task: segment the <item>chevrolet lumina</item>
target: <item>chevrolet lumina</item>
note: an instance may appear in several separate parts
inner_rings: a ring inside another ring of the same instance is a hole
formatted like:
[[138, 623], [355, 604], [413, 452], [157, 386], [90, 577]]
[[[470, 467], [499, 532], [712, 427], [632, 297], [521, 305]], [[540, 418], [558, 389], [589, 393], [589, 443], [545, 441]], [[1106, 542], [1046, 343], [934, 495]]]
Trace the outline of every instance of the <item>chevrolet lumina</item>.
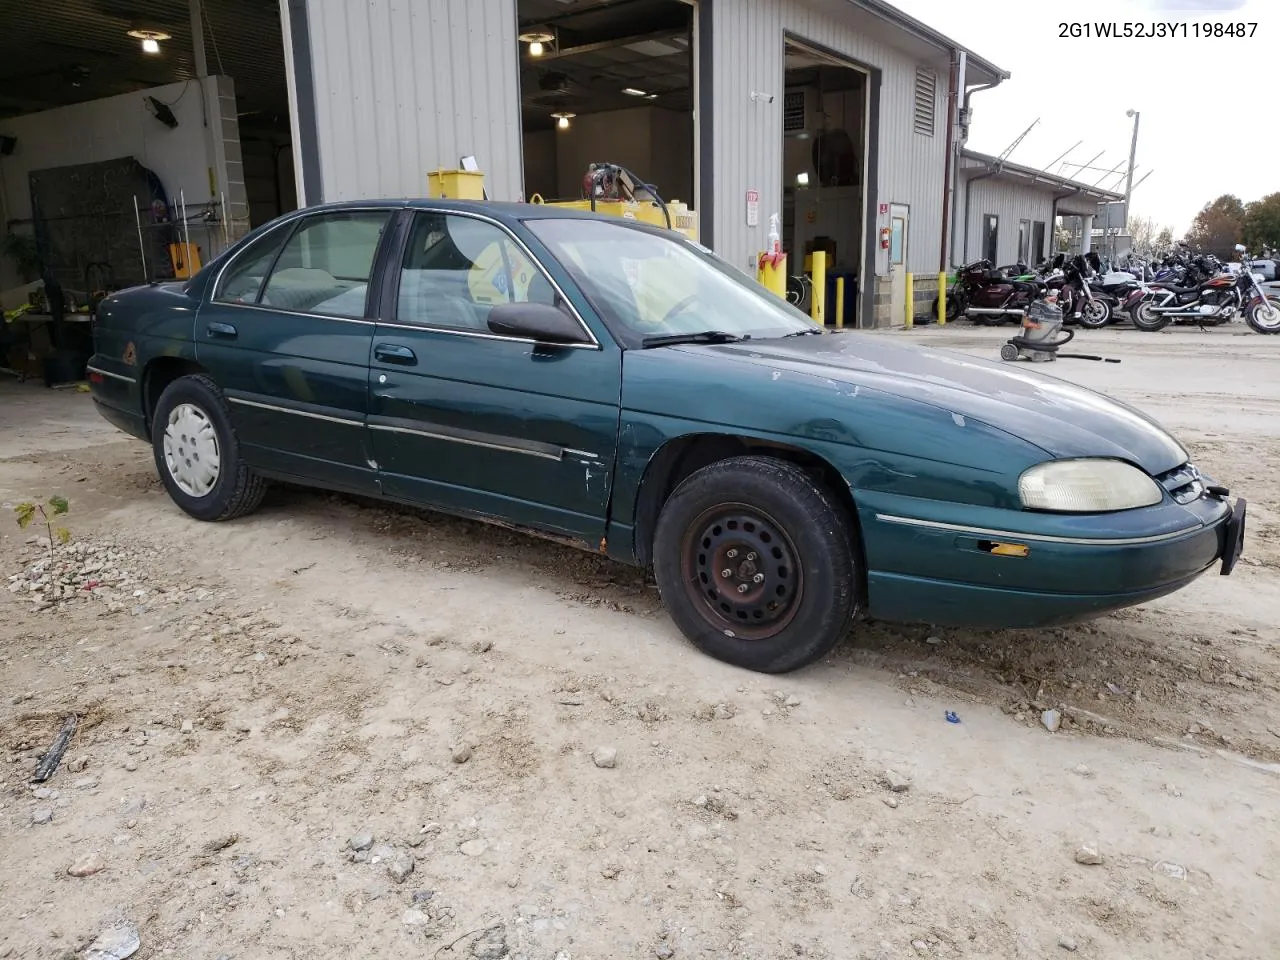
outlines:
[[326, 205], [297, 211], [259, 228], [188, 279], [116, 292], [99, 306], [89, 376], [94, 402], [106, 420], [152, 445], [159, 475], [175, 504], [199, 521], [231, 520], [254, 511], [272, 479], [411, 504], [519, 528], [652, 569], [665, 605], [683, 634], [710, 655], [757, 671], [787, 672], [825, 655], [862, 615], [878, 619], [981, 628], [1034, 627], [1088, 618], [1174, 592], [1214, 566], [1229, 574], [1242, 548], [1245, 504], [1201, 474], [1182, 446], [1153, 420], [1126, 405], [1050, 377], [865, 333], [826, 331], [702, 247], [677, 234], [616, 218], [533, 205], [411, 200]]

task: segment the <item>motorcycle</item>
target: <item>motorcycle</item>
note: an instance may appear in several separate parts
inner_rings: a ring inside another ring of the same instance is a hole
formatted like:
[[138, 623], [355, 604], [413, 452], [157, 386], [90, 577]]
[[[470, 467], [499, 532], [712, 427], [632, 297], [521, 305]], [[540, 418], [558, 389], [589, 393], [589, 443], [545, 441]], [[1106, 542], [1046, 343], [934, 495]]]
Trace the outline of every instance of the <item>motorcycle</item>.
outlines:
[[[947, 311], [949, 316], [964, 317], [978, 324], [991, 325], [1007, 321], [1021, 323], [1033, 299], [1047, 288], [1056, 285], [1053, 275], [1029, 274], [1022, 264], [1004, 270], [995, 268], [990, 260], [983, 259], [966, 265], [958, 271], [956, 284], [948, 293]], [[1061, 269], [1064, 255], [1059, 255], [1051, 265], [1053, 270]], [[1021, 271], [1017, 278], [1008, 275], [1011, 270]]]
[[1199, 281], [1200, 271], [1212, 268], [1211, 258], [1198, 257], [1188, 269], [1188, 277], [1199, 280], [1192, 286], [1178, 286], [1152, 284], [1144, 290], [1135, 291], [1126, 302], [1135, 328], [1149, 332], [1159, 331], [1171, 323], [1195, 323], [1202, 326], [1226, 323], [1242, 312], [1250, 327], [1262, 334], [1280, 333], [1280, 300], [1268, 299], [1259, 276], [1250, 269], [1248, 250], [1241, 244], [1236, 244], [1236, 250], [1245, 266], [1236, 273], [1225, 272]]
[[[1085, 328], [1096, 329], [1106, 326], [1112, 319], [1114, 308], [1119, 306], [1119, 302], [1105, 288], [1093, 281], [1101, 266], [1101, 262], [1095, 253], [1074, 256], [1063, 266], [1064, 281], [1059, 294], [1059, 300], [1064, 316], [1070, 318]], [[1129, 281], [1133, 279], [1125, 275]]]

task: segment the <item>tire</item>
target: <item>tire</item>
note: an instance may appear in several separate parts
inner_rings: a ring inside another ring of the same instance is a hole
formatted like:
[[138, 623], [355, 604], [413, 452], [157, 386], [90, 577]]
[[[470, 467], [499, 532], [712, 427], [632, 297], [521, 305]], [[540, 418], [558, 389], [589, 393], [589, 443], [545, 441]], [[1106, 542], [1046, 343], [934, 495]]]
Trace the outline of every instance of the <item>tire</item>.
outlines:
[[1270, 298], [1248, 306], [1245, 313], [1246, 322], [1256, 332], [1264, 334], [1280, 334], [1280, 301]]
[[680, 484], [662, 508], [654, 537], [654, 572], [661, 597], [676, 625], [698, 649], [716, 659], [757, 672], [783, 674], [823, 658], [847, 632], [861, 596], [862, 573], [853, 521], [844, 508], [797, 466], [768, 457], [744, 456], [721, 461], [698, 470]]
[[205, 375], [189, 375], [178, 378], [166, 387], [156, 405], [152, 420], [152, 444], [158, 473], [169, 495], [184, 512], [201, 521], [225, 521], [250, 513], [260, 505], [268, 484], [241, 459], [226, 400], [214, 382]]
[[1135, 307], [1132, 313], [1132, 322], [1137, 329], [1148, 332], [1154, 332], [1164, 329], [1171, 322], [1169, 317], [1155, 313], [1152, 309], [1149, 301], [1143, 301]]
[[1093, 329], [1098, 329], [1104, 327], [1112, 320], [1112, 310], [1110, 304], [1099, 297], [1085, 302], [1082, 307], [1079, 322], [1082, 327]]
[[1016, 361], [1019, 356], [1019, 350], [1013, 343], [1004, 343], [1000, 349], [1000, 358], [1005, 361]]

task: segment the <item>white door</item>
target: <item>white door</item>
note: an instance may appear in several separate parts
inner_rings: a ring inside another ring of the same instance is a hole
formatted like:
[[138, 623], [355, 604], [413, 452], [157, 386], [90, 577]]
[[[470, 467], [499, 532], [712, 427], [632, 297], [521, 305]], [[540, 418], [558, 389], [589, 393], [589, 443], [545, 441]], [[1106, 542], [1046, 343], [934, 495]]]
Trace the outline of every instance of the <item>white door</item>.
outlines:
[[889, 265], [891, 284], [891, 323], [898, 324], [905, 321], [907, 256], [909, 228], [909, 206], [901, 204], [892, 204], [890, 208], [890, 234]]

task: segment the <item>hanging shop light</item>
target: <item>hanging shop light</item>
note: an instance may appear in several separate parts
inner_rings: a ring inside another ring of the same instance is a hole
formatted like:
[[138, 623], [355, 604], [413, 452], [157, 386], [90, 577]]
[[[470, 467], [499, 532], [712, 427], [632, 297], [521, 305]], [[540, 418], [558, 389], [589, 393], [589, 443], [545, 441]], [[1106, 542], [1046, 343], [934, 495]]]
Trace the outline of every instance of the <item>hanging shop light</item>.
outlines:
[[128, 36], [141, 41], [141, 46], [144, 53], [154, 55], [160, 52], [160, 42], [171, 39], [171, 35], [162, 31], [149, 29], [133, 29], [127, 32]]
[[563, 130], [570, 128], [570, 120], [576, 116], [576, 113], [566, 112], [556, 112], [551, 115], [557, 120], [557, 127]]
[[547, 45], [553, 42], [554, 35], [544, 30], [536, 30], [523, 33], [519, 35], [519, 40], [528, 44], [528, 52], [531, 57], [541, 57], [545, 52]]

